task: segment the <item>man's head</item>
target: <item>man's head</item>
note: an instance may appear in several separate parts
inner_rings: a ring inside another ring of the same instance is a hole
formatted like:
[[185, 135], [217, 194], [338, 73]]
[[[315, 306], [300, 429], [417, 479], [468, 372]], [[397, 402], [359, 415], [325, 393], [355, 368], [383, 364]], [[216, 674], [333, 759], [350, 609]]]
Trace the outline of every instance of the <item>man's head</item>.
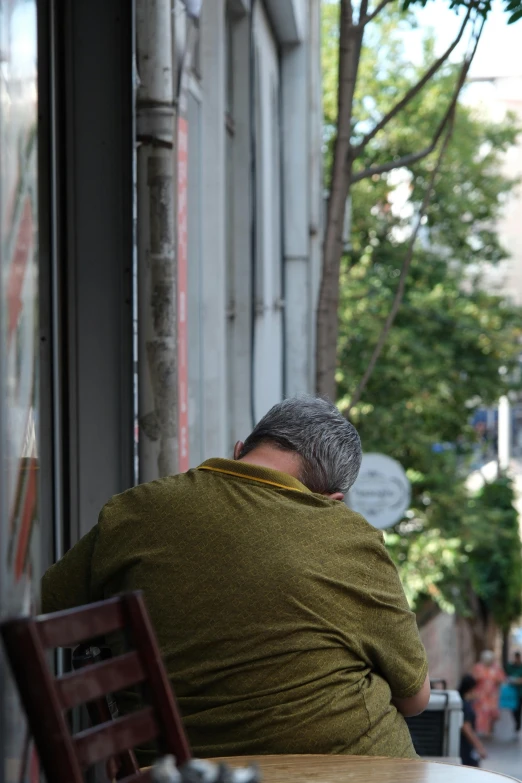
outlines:
[[517, 651], [517, 652], [514, 653], [514, 660], [515, 664], [520, 665], [522, 664], [522, 657], [521, 653]]
[[354, 426], [344, 418], [334, 405], [327, 400], [306, 396], [301, 396], [287, 399], [273, 407], [260, 421], [244, 443], [237, 443], [234, 455], [236, 459], [242, 459], [264, 446], [296, 457], [298, 479], [313, 492], [326, 495], [344, 495], [355, 482], [361, 465], [362, 453], [360, 438]]
[[481, 663], [487, 666], [492, 666], [495, 660], [495, 655], [493, 651], [489, 650], [483, 650], [480, 655], [480, 659]]

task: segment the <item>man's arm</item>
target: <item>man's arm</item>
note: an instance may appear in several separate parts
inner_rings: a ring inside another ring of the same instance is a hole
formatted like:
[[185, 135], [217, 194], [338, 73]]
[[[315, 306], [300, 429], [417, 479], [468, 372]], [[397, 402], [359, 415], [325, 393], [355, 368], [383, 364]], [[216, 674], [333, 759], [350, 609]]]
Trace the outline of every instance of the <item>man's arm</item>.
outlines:
[[359, 554], [366, 570], [364, 605], [361, 610], [361, 639], [364, 656], [375, 671], [387, 681], [391, 689], [392, 702], [405, 717], [421, 713], [428, 704], [430, 693], [427, 656], [418, 631], [415, 615], [410, 609], [397, 570], [384, 545], [382, 534], [373, 535], [365, 551]]
[[[158, 488], [162, 486], [161, 482], [152, 482], [151, 484], [133, 488], [113, 497], [101, 510], [97, 525], [85, 536], [57, 563], [48, 570], [42, 580], [42, 608], [45, 613], [74, 607], [101, 600], [108, 594], [114, 594], [114, 586], [108, 587], [114, 574], [125, 569], [148, 542], [148, 524], [156, 512]], [[156, 501], [152, 508], [154, 497]]]
[[419, 692], [412, 696], [404, 698], [393, 698], [392, 702], [398, 711], [405, 717], [411, 717], [419, 714], [423, 712], [427, 706], [429, 702], [431, 692], [429, 674], [427, 674], [423, 684]]
[[87, 534], [57, 563], [49, 568], [43, 576], [41, 584], [41, 604], [43, 614], [71, 608], [98, 600], [103, 596], [93, 595], [91, 587], [91, 561], [98, 534], [98, 527], [97, 525]]

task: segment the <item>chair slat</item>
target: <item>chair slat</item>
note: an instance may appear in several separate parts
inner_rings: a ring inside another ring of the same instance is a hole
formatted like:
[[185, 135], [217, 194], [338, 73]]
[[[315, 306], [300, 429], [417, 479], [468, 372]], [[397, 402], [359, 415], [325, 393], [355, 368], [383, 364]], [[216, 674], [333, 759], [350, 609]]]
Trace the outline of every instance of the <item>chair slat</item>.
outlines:
[[158, 735], [158, 729], [153, 708], [147, 708], [118, 719], [92, 728], [79, 733], [74, 736], [73, 741], [79, 763], [82, 767], [86, 768], [128, 749], [150, 741]]
[[147, 681], [150, 685], [151, 697], [159, 722], [162, 728], [159, 737], [159, 748], [162, 753], [170, 753], [176, 758], [178, 763], [182, 765], [192, 758], [192, 753], [175, 700], [174, 695], [163, 664], [161, 655], [144, 602], [142, 594], [137, 592], [123, 595], [121, 599], [122, 607], [133, 642], [147, 672]]
[[56, 685], [60, 700], [64, 709], [70, 709], [81, 704], [93, 701], [109, 693], [118, 691], [144, 681], [146, 677], [139, 655], [135, 650], [113, 659], [95, 664], [63, 676], [56, 680]]
[[119, 780], [118, 783], [154, 783], [153, 779], [152, 768], [143, 772], [138, 772], [134, 774]]
[[47, 649], [61, 647], [71, 647], [83, 641], [93, 639], [124, 628], [125, 621], [120, 601], [117, 597], [106, 601], [94, 603], [79, 609], [72, 609], [55, 613], [48, 617], [42, 616], [36, 618], [37, 627], [42, 645]]

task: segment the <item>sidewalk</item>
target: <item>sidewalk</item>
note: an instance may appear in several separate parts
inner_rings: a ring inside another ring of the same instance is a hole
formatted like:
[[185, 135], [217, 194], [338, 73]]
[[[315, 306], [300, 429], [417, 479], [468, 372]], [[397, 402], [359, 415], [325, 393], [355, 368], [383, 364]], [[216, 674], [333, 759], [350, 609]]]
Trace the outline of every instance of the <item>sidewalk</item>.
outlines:
[[486, 746], [488, 754], [488, 758], [481, 763], [481, 768], [487, 770], [505, 774], [522, 781], [522, 737], [519, 733], [515, 739], [504, 741], [493, 739], [484, 743]]

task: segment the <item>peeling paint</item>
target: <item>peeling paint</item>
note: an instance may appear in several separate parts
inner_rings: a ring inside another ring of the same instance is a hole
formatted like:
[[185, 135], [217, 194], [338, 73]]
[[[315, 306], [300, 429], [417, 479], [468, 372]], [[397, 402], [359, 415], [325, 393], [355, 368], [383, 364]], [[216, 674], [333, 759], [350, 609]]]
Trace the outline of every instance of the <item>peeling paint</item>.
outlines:
[[175, 119], [172, 62], [172, 30], [170, 5], [158, 0], [137, 0], [137, 34], [140, 81], [137, 98], [138, 176], [138, 215], [139, 319], [140, 479], [146, 481], [177, 472], [178, 462], [177, 406], [177, 264], [175, 239], [176, 189], [176, 168], [173, 150]]

